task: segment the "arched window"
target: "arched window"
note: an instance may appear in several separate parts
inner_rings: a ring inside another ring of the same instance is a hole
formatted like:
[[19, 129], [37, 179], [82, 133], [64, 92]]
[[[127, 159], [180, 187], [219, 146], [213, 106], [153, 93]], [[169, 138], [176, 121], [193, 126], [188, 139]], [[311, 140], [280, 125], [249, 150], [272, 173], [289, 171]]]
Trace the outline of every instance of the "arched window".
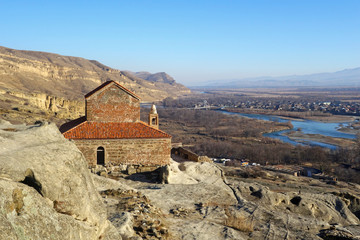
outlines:
[[103, 147], [98, 147], [97, 150], [97, 165], [104, 165], [105, 163], [105, 151]]
[[157, 119], [158, 118], [154, 117], [152, 119], [152, 125], [157, 125]]

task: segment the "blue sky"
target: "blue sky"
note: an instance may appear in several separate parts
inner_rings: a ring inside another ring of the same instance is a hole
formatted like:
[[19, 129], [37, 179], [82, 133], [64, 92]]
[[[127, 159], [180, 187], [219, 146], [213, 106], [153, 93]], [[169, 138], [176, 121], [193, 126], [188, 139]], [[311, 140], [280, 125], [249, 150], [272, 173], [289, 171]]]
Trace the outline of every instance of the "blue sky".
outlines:
[[158, 72], [163, 71], [171, 75], [179, 82], [189, 85], [195, 85], [199, 82], [216, 80], [263, 76], [275, 76], [338, 71], [342, 69], [360, 67], [360, 0], [220, 0], [214, 1], [178, 0], [74, 1], [0, 0], [0, 45], [10, 48], [51, 52], [97, 60], [111, 67], [122, 70]]

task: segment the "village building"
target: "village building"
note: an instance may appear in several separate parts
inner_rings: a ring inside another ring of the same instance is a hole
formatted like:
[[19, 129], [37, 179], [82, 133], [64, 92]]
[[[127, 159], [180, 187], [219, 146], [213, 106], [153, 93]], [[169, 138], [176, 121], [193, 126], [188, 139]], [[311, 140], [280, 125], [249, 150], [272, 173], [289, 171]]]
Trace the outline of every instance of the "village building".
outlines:
[[85, 95], [85, 116], [74, 120], [61, 126], [60, 129], [65, 138], [72, 140], [83, 154], [91, 167], [98, 165], [144, 166], [148, 168], [156, 168], [170, 164], [171, 140], [171, 136], [159, 129], [159, 120], [155, 105], [152, 106], [149, 114], [148, 123], [140, 121], [140, 98], [132, 92], [114, 81], [107, 81], [97, 88]]

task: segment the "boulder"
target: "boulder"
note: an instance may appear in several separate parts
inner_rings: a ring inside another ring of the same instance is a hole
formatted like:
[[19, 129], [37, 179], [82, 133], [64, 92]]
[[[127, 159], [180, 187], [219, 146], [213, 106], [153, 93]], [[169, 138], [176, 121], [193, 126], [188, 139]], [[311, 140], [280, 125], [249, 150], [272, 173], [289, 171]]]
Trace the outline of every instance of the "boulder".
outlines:
[[217, 183], [219, 184], [223, 184], [222, 170], [213, 163], [205, 162], [198, 163], [194, 162], [184, 162], [179, 164], [179, 169], [185, 174], [192, 179], [194, 179], [198, 182], [203, 182], [209, 184], [213, 184]]
[[[27, 126], [23, 125], [17, 126], [4, 122], [0, 122], [0, 193], [0, 208], [5, 210], [0, 212], [0, 239], [100, 239], [121, 239], [120, 235], [107, 219], [106, 209], [99, 195], [94, 186], [93, 180], [87, 168], [87, 164], [82, 154], [73, 143], [65, 139], [54, 124], [41, 124], [33, 126]], [[17, 236], [13, 238], [8, 236]]]
[[174, 184], [195, 184], [199, 182], [195, 180], [195, 179], [188, 175], [183, 171], [181, 171], [186, 169], [182, 168], [180, 170], [180, 165], [179, 163], [174, 161], [172, 159], [169, 166], [165, 166], [162, 172], [163, 172], [162, 177], [163, 183]]

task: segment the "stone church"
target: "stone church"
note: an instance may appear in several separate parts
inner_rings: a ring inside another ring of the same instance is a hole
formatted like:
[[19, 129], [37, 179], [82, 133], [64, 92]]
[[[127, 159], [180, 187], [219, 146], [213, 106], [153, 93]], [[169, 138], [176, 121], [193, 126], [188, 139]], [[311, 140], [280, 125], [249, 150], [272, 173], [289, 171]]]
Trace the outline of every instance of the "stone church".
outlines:
[[159, 123], [158, 115], [154, 104], [149, 113], [148, 123], [140, 121], [140, 98], [132, 92], [114, 81], [107, 81], [92, 91], [85, 95], [85, 116], [64, 124], [59, 128], [65, 138], [72, 140], [83, 154], [87, 160], [90, 167], [98, 165], [124, 165], [154, 167], [158, 167], [170, 164], [171, 140], [171, 136], [164, 132], [158, 129]]

